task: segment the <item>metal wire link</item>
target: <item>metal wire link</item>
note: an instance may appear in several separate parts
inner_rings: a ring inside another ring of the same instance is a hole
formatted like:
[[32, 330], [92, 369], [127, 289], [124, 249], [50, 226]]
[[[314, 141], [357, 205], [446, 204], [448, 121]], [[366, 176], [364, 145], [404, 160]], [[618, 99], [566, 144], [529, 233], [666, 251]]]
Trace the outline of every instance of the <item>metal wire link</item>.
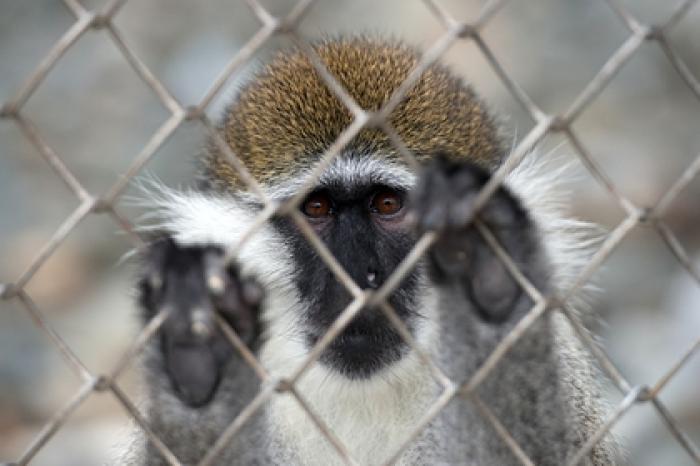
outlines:
[[[274, 215], [287, 215], [353, 299], [288, 380], [281, 380], [267, 370], [221, 317], [217, 321], [223, 333], [261, 380], [261, 391], [226, 428], [198, 464], [211, 466], [230, 440], [272, 396], [291, 396], [306, 413], [347, 465], [358, 464], [320, 416], [314, 412], [295, 383], [360, 310], [369, 305], [379, 307], [409, 346], [414, 349], [443, 390], [403, 444], [385, 464], [394, 464], [408, 446], [456, 395], [468, 398], [523, 465], [534, 464], [490, 409], [476, 394], [476, 389], [526, 331], [546, 312], [556, 310], [567, 318], [582, 341], [625, 398], [572, 458], [570, 465], [580, 464], [591, 450], [636, 403], [651, 403], [680, 446], [700, 466], [700, 452], [658, 398], [659, 393], [700, 348], [700, 336], [651, 388], [631, 386], [603, 349], [597, 346], [570, 307], [570, 301], [633, 229], [643, 222], [651, 224], [686, 271], [700, 284], [700, 272], [663, 218], [670, 204], [700, 171], [700, 154], [653, 206], [638, 206], [623, 195], [595, 160], [571, 127], [585, 109], [594, 101], [645, 41], [657, 42], [675, 70], [700, 101], [700, 83], [667, 39], [668, 32], [685, 16], [697, 0], [682, 0], [664, 23], [644, 25], [618, 0], [605, 0], [630, 33], [562, 114], [550, 115], [543, 111], [507, 72], [483, 38], [481, 31], [509, 0], [488, 0], [472, 23], [458, 20], [436, 0], [421, 0], [445, 29], [381, 109], [372, 113], [360, 107], [327, 67], [297, 27], [315, 1], [300, 0], [286, 17], [276, 17], [256, 0], [244, 1], [261, 24], [257, 31], [216, 77], [199, 102], [190, 106], [181, 104], [133, 50], [113, 20], [127, 0], [110, 0], [101, 9], [90, 11], [77, 0], [63, 0], [75, 19], [13, 95], [0, 106], [0, 118], [11, 119], [79, 202], [14, 283], [0, 284], [0, 298], [17, 300], [83, 383], [73, 397], [54, 415], [17, 460], [17, 464], [27, 464], [94, 391], [109, 391], [141, 428], [168, 464], [179, 465], [180, 461], [149, 426], [146, 419], [117, 385], [118, 378], [143, 350], [168, 317], [167, 311], [159, 313], [145, 326], [114, 367], [101, 375], [92, 374], [51, 326], [25, 289], [36, 273], [88, 215], [105, 213], [130, 237], [138, 249], [145, 245], [129, 219], [117, 211], [124, 190], [184, 121], [198, 121], [238, 173], [242, 181], [263, 205], [262, 211], [226, 259], [233, 260], [237, 251]], [[369, 292], [359, 288], [298, 211], [298, 206], [336, 156], [363, 129], [370, 126], [382, 129], [408, 165], [417, 168], [419, 163], [387, 119], [429, 67], [458, 41], [472, 41], [510, 93], [536, 123], [478, 194], [471, 222], [517, 283], [533, 301], [532, 308], [498, 344], [482, 366], [464, 380], [452, 381], [417, 343], [387, 300], [437, 239], [437, 233], [426, 232], [378, 291]], [[354, 119], [322, 156], [305, 185], [289, 201], [279, 204], [265, 196], [265, 192], [204, 113], [232, 76], [239, 72], [272, 37], [282, 36], [304, 53], [328, 89], [342, 102]], [[562, 132], [592, 176], [626, 212], [626, 217], [607, 237], [570, 287], [558, 296], [543, 296], [518, 269], [516, 264], [477, 215], [504, 180], [546, 135]], [[100, 195], [88, 191], [41, 135], [33, 123], [21, 110], [57, 63], [90, 29], [98, 30], [114, 43], [126, 62], [170, 114], [133, 159], [123, 175]]]

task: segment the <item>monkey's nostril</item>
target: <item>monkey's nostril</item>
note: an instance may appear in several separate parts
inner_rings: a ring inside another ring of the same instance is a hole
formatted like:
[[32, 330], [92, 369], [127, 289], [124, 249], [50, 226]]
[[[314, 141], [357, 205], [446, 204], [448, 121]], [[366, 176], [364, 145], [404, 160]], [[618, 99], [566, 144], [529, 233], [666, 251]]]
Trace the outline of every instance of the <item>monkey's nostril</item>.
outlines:
[[367, 273], [367, 279], [368, 285], [369, 287], [374, 289], [378, 288], [377, 274], [375, 270], [371, 269], [369, 269]]

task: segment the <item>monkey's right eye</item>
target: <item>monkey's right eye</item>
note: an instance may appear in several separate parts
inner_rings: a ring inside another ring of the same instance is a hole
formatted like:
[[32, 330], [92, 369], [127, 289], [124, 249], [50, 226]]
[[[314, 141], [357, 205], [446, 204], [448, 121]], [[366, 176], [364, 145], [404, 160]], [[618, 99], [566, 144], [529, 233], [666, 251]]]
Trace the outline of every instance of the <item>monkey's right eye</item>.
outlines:
[[333, 212], [333, 206], [330, 198], [326, 193], [320, 192], [312, 193], [304, 202], [302, 206], [302, 210], [305, 215], [311, 218], [321, 218], [330, 216]]

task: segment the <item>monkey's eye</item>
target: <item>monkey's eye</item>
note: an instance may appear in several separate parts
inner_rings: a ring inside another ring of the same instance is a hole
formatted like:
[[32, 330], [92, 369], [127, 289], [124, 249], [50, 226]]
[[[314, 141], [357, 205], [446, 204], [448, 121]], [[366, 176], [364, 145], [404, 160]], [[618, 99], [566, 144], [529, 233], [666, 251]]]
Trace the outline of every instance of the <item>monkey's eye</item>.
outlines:
[[310, 194], [302, 205], [302, 210], [305, 215], [311, 218], [321, 218], [330, 216], [333, 212], [333, 207], [332, 202], [327, 193], [320, 192]]
[[384, 216], [392, 215], [400, 211], [402, 207], [402, 197], [399, 192], [389, 189], [382, 189], [373, 196], [370, 202], [370, 211], [373, 213]]

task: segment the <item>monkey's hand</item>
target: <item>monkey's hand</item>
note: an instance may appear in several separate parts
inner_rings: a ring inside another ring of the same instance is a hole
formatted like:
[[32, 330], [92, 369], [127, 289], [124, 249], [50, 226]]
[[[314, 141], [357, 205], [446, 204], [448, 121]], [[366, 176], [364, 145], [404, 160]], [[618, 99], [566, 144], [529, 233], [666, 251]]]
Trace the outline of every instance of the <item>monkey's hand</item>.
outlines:
[[[434, 231], [439, 232], [439, 239], [430, 251], [429, 258], [431, 276], [438, 284], [455, 285], [461, 288], [483, 320], [496, 323], [505, 321], [512, 315], [522, 291], [519, 285], [473, 224], [467, 222], [472, 213], [476, 197], [491, 175], [483, 169], [468, 162], [452, 162], [440, 157], [426, 167], [412, 196], [414, 212], [419, 232]], [[522, 271], [529, 276], [539, 257], [537, 253], [538, 245], [533, 225], [526, 211], [518, 200], [505, 187], [500, 187], [487, 202], [476, 217], [483, 223]]]
[[216, 313], [223, 317], [235, 330], [245, 344], [251, 345], [257, 334], [257, 313], [263, 294], [262, 289], [254, 280], [241, 278], [235, 266], [226, 266], [223, 262], [224, 253], [220, 248], [212, 246], [178, 246], [170, 237], [151, 243], [145, 257], [145, 274], [140, 283], [140, 300], [148, 319], [166, 309], [169, 314], [159, 331], [160, 345], [165, 370], [173, 386], [174, 391], [183, 402], [194, 407], [205, 405], [211, 400], [221, 379], [225, 364], [232, 355], [234, 350], [216, 321]]

